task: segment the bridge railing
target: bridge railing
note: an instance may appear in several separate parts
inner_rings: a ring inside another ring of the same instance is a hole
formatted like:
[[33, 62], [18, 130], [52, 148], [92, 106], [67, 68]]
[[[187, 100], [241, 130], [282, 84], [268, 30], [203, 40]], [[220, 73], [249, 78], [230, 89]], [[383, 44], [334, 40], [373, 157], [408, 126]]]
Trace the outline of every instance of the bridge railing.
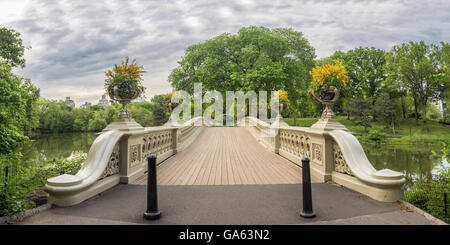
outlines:
[[93, 143], [90, 149], [86, 160], [77, 174], [73, 175], [66, 174], [48, 179], [47, 183], [45, 187], [49, 195], [49, 202], [61, 206], [69, 206], [77, 204], [106, 190], [120, 183], [129, 183], [144, 175], [147, 170], [147, 158], [152, 154], [158, 155], [158, 163], [165, 160], [178, 152], [183, 150], [193, 142], [203, 128], [202, 126], [195, 126], [197, 121], [203, 118], [194, 118], [177, 127], [167, 126], [143, 128], [139, 130], [127, 131], [120, 131], [120, 129], [116, 129], [105, 132], [99, 135]]
[[312, 128], [302, 127], [292, 127], [282, 124], [275, 127], [256, 118], [247, 117], [245, 125], [256, 139], [270, 150], [301, 166], [301, 158], [308, 157], [311, 161], [311, 174], [325, 182], [332, 181], [339, 184], [364, 194], [376, 200], [387, 202], [397, 201], [403, 197], [402, 187], [406, 180], [402, 173], [397, 172], [387, 169], [377, 171], [368, 160], [362, 147], [358, 140], [351, 133], [341, 130], [320, 130]]

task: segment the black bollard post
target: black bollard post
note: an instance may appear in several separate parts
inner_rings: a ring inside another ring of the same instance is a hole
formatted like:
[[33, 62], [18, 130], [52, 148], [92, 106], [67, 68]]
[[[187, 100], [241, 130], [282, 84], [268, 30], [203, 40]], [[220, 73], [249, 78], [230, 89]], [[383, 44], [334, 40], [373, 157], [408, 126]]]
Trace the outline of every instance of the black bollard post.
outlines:
[[316, 216], [316, 215], [313, 210], [312, 205], [312, 194], [311, 189], [310, 168], [310, 159], [306, 157], [302, 159], [302, 177], [303, 183], [302, 181], [303, 191], [303, 209], [301, 213], [300, 211], [300, 216], [301, 216], [305, 218], [312, 218]]
[[148, 220], [154, 220], [159, 219], [161, 214], [159, 210], [158, 211], [157, 189], [156, 163], [157, 158], [156, 155], [151, 155], [148, 159], [148, 175], [147, 196], [147, 210], [144, 214], [144, 218]]

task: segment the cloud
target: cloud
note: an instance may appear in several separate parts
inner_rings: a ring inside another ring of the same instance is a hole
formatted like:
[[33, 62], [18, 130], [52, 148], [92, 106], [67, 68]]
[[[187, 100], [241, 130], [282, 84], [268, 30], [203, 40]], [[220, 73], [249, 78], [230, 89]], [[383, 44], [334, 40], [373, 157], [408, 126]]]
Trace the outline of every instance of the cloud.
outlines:
[[17, 1], [3, 0], [0, 4], [0, 22], [2, 26], [13, 28], [22, 33], [22, 37], [26, 45], [33, 46], [26, 53], [27, 67], [17, 73], [32, 79], [40, 89], [43, 96], [54, 99], [63, 99], [67, 96], [73, 97], [78, 105], [86, 101], [96, 103], [103, 92], [104, 72], [127, 56], [134, 58], [147, 69], [144, 84], [148, 89], [148, 96], [170, 91], [170, 86], [166, 79], [188, 46], [214, 37], [225, 32], [235, 33], [243, 26], [290, 27], [303, 33], [315, 48], [318, 57], [325, 57], [337, 50], [347, 50], [360, 46], [372, 46], [388, 50], [394, 45], [410, 40], [432, 42], [449, 41], [450, 25], [448, 15], [450, 8], [448, 1], [361, 1], [276, 1], [272, 0], [250, 1], [227, 1], [211, 0], [194, 1], [86, 1], [61, 1], [41, 0]]

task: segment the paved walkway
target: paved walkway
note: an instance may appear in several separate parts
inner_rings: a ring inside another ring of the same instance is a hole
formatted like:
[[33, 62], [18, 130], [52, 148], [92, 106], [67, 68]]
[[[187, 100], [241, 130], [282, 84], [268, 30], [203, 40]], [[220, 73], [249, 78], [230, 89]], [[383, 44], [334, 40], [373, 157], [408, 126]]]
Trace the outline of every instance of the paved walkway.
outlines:
[[157, 221], [148, 221], [141, 218], [146, 208], [146, 185], [120, 185], [102, 194], [73, 207], [63, 208], [56, 207], [28, 218], [17, 224], [156, 224], [167, 225], [182, 224], [193, 225], [240, 224], [249, 225], [253, 224], [266, 225], [289, 224], [432, 224], [423, 216], [413, 212], [408, 212], [400, 209], [398, 203], [382, 203], [371, 199], [360, 194], [338, 186], [321, 183], [312, 183], [313, 204], [317, 217], [310, 219], [303, 219], [298, 215], [302, 205], [301, 192], [302, 188], [301, 184], [253, 185], [199, 186], [159, 186], [159, 207], [163, 217]]
[[[239, 127], [214, 127], [210, 128], [205, 128], [196, 141], [196, 142], [183, 151], [168, 159], [158, 166], [158, 183], [161, 185], [217, 185], [262, 184], [296, 184], [301, 183], [302, 177], [301, 168], [277, 154], [274, 154], [263, 147], [245, 128]], [[146, 184], [146, 175], [134, 182], [136, 184]], [[313, 178], [311, 182], [318, 182], [318, 179]]]

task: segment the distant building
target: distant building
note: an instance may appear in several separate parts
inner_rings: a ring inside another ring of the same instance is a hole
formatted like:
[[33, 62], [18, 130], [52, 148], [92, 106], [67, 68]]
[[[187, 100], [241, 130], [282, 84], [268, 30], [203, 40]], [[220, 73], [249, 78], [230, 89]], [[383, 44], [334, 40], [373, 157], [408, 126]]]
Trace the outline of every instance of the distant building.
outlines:
[[65, 104], [67, 104], [69, 106], [74, 108], [75, 106], [75, 105], [74, 101], [69, 98], [71, 97], [66, 97]]
[[108, 106], [109, 104], [108, 99], [107, 101], [106, 96], [107, 95], [103, 94], [101, 99], [99, 101], [98, 106]]
[[93, 104], [89, 102], [85, 102], [84, 104], [79, 107], [82, 109], [87, 108]]

